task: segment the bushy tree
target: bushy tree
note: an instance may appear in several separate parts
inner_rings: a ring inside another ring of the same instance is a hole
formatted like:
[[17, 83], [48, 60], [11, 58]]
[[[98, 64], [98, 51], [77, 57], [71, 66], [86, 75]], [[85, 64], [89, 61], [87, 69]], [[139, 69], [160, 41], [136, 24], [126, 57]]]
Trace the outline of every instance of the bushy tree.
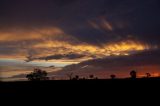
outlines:
[[136, 79], [137, 77], [137, 72], [134, 70], [130, 72], [130, 75], [132, 79]]
[[151, 77], [151, 74], [150, 73], [146, 73], [146, 77], [149, 78]]
[[117, 76], [113, 74], [109, 76], [112, 78], [110, 79], [115, 79], [116, 77]]
[[25, 77], [28, 78], [29, 81], [35, 81], [48, 80], [47, 76], [47, 72], [40, 69], [34, 69], [34, 72], [32, 72]]

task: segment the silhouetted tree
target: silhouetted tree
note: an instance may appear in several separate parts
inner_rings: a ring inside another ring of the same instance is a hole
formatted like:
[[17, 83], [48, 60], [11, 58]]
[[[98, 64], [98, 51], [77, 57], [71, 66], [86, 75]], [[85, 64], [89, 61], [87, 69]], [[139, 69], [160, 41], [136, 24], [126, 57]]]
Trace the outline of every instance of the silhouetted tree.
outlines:
[[85, 76], [84, 78], [83, 76], [82, 80], [86, 80]]
[[90, 79], [94, 79], [94, 75], [90, 75], [89, 77]]
[[112, 78], [110, 79], [115, 79], [116, 77], [117, 76], [113, 74], [109, 76]]
[[67, 75], [71, 81], [73, 78], [73, 73], [71, 73], [67, 74]]
[[93, 78], [96, 80], [98, 80], [98, 77]]
[[40, 69], [34, 69], [34, 72], [31, 73], [26, 76], [26, 79], [27, 77], [29, 81], [35, 81], [48, 80], [49, 78], [47, 76], [47, 72]]
[[137, 72], [134, 70], [130, 72], [130, 75], [132, 79], [136, 79], [137, 77]]
[[77, 75], [73, 78], [71, 79], [73, 80], [80, 80], [78, 75]]
[[79, 80], [79, 76], [77, 74], [75, 77], [76, 80]]
[[149, 78], [151, 77], [151, 74], [150, 73], [146, 73], [146, 77]]

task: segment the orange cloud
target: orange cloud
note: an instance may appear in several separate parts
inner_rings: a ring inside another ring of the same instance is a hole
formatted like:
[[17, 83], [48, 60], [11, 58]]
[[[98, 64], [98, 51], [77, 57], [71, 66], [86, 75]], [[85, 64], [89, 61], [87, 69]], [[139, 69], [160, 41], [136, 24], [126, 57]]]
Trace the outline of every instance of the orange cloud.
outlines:
[[0, 41], [4, 41], [5, 42], [10, 41], [8, 42], [12, 41], [16, 41], [31, 40], [40, 39], [47, 38], [47, 37], [56, 35], [60, 34], [64, 34], [62, 30], [58, 28], [54, 27], [50, 27], [52, 28], [43, 28], [37, 29], [33, 28], [32, 30], [16, 29], [14, 29], [10, 31], [1, 31], [0, 34]]
[[127, 40], [126, 41], [122, 41], [115, 43], [103, 44], [103, 46], [101, 47], [85, 43], [77, 44], [78, 45], [73, 45], [71, 44], [66, 41], [47, 41], [39, 43], [35, 45], [33, 45], [33, 48], [39, 50], [37, 49], [43, 50], [43, 52], [39, 52], [42, 54], [38, 56], [40, 57], [41, 55], [42, 57], [45, 56], [61, 54], [66, 54], [73, 53], [80, 54], [84, 54], [86, 55], [85, 60], [92, 59], [93, 57], [93, 56], [97, 58], [102, 58], [107, 56], [116, 55], [130, 55], [131, 52], [135, 52], [147, 50], [151, 49], [153, 47], [150, 47], [150, 46], [137, 41]]
[[[4, 47], [14, 49], [12, 50], [16, 49], [14, 52], [10, 51], [10, 55], [6, 54], [5, 56], [5, 51], [4, 49], [4, 54], [0, 54], [1, 58], [5, 57], [9, 57], [13, 56], [15, 58], [20, 57], [24, 57], [24, 58], [29, 55], [31, 55], [36, 58], [48, 56], [62, 54], [60, 55], [73, 53], [78, 54], [85, 54], [86, 56], [81, 59], [76, 61], [82, 61], [94, 58], [102, 58], [107, 56], [116, 55], [130, 55], [130, 52], [135, 51], [135, 52], [140, 51], [151, 49], [152, 47], [149, 46], [138, 41], [132, 40], [126, 40], [117, 42], [102, 44], [102, 46], [98, 46], [83, 42], [72, 36], [68, 35], [65, 34], [61, 29], [54, 27], [50, 27], [48, 28], [44, 28], [29, 30], [14, 30], [6, 32], [0, 32], [0, 41], [5, 42], [11, 42], [8, 44], [9, 43], [4, 44]], [[107, 30], [111, 30], [113, 29], [111, 25], [105, 20], [103, 20], [103, 24], [109, 29]], [[15, 46], [13, 42], [17, 42]], [[29, 42], [24, 42], [28, 40]], [[7, 52], [9, 51], [7, 48]]]
[[[103, 47], [100, 47], [84, 43], [76, 45], [73, 45], [67, 42], [61, 41], [43, 41], [45, 42], [40, 42], [33, 45], [29, 48], [27, 48], [35, 51], [37, 52], [32, 54], [34, 55], [32, 56], [36, 57], [40, 57], [52, 55], [63, 54], [75, 53], [78, 54], [84, 54], [89, 57], [85, 60], [93, 58], [91, 57], [94, 56], [98, 58], [100, 58], [112, 55], [129, 55], [131, 51], [135, 51], [135, 52], [139, 51], [148, 50], [150, 49], [150, 47], [146, 45], [132, 41], [126, 41], [110, 44], [104, 44]], [[26, 51], [22, 49], [23, 50], [19, 50], [21, 54], [24, 53], [23, 55], [27, 56], [26, 55], [27, 49]]]

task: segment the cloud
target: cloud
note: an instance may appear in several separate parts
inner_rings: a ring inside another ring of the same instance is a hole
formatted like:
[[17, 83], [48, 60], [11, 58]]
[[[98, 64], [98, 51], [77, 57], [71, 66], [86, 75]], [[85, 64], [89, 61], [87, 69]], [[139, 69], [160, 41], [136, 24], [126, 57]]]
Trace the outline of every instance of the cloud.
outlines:
[[[83, 61], [85, 57], [86, 58], [85, 60], [89, 59], [100, 58], [112, 55], [128, 55], [133, 52], [146, 50], [155, 48], [154, 46], [143, 43], [137, 40], [130, 39], [122, 40], [115, 42], [111, 41], [111, 42], [102, 43], [101, 45], [95, 45], [85, 42], [83, 42], [79, 40], [75, 37], [71, 35], [66, 34], [61, 30], [58, 28], [52, 27], [50, 28], [44, 28], [32, 30], [26, 30], [28, 31], [23, 30], [17, 31], [9, 31], [8, 38], [5, 34], [3, 35], [2, 33], [2, 36], [0, 44], [2, 45], [0, 48], [1, 51], [0, 54], [1, 57], [11, 57], [15, 58], [20, 57], [24, 58], [26, 57], [30, 60], [42, 59], [46, 60], [57, 59], [77, 59], [82, 58]], [[6, 37], [4, 40], [3, 36], [5, 36]], [[26, 36], [21, 36], [24, 35]]]
[[108, 75], [115, 74], [119, 75], [119, 77], [128, 77], [131, 70], [136, 70], [140, 73], [138, 74], [143, 74], [143, 75], [147, 72], [155, 73], [159, 73], [160, 69], [160, 61], [158, 57], [160, 56], [160, 50], [153, 50], [151, 51], [147, 51], [141, 52], [128, 56], [115, 56], [98, 59], [91, 60], [82, 62], [78, 64], [75, 64], [64, 67], [60, 72], [54, 73], [57, 74], [64, 74], [64, 75], [68, 73], [74, 73], [74, 75], [87, 76], [91, 74], [93, 74], [100, 77], [101, 78], [105, 78], [110, 76]]
[[160, 56], [160, 50], [153, 50], [151, 51], [145, 51], [130, 55], [131, 56], [117, 56], [109, 57], [101, 59], [88, 61], [83, 63], [82, 61], [82, 64], [86, 64], [90, 65], [99, 66], [101, 65], [103, 67], [114, 67], [119, 66], [117, 67], [122, 66], [120, 67], [129, 66], [138, 66], [145, 65], [143, 66], [148, 65], [158, 65], [160, 64], [160, 60], [156, 58], [159, 56]]
[[155, 70], [157, 73], [159, 69], [159, 61], [160, 35], [159, 27], [160, 23], [160, 4], [159, 0], [87, 0], [83, 1], [79, 0], [33, 0], [29, 1], [15, 0], [0, 0], [0, 58], [12, 58], [16, 59], [19, 58], [29, 61], [40, 60], [58, 61], [58, 64], [64, 64], [64, 62], [76, 63], [80, 63], [80, 64], [69, 66], [57, 74], [64, 74], [68, 72], [73, 72], [76, 74], [82, 73], [87, 75], [95, 73], [102, 76], [112, 74], [114, 72], [129, 73], [124, 70], [138, 69], [143, 71], [146, 70]]
[[29, 29], [15, 28], [3, 31], [0, 31], [0, 37], [1, 35], [0, 40], [1, 42], [5, 41], [5, 42], [9, 41], [7, 42], [12, 41], [18, 41], [31, 40], [44, 39], [48, 37], [52, 36], [56, 35], [55, 36], [64, 34], [62, 30], [58, 28], [54, 27], [50, 27], [46, 28], [35, 28]]
[[89, 24], [94, 28], [98, 30], [105, 31], [113, 31], [113, 27], [109, 21], [107, 21], [105, 17], [100, 17], [102, 18], [92, 20], [94, 19], [91, 20], [93, 21], [89, 21]]
[[0, 3], [0, 14], [1, 12], [0, 21], [0, 40], [1, 48], [0, 57], [23, 57], [42, 58], [54, 56], [60, 59], [63, 58], [71, 59], [70, 53], [81, 55], [85, 55], [86, 60], [89, 59], [100, 58], [113, 55], [129, 55], [133, 53], [150, 49], [158, 48], [160, 39], [158, 26], [160, 22], [159, 19], [160, 15], [158, 15], [160, 8], [159, 10], [158, 0], [140, 0], [130, 0], [132, 1], [124, 0], [87, 0], [82, 2], [81, 0], [71, 0], [67, 1], [61, 0], [49, 0], [45, 1], [41, 0], [26, 1], [16, 0], [14, 2], [11, 0], [6, 1], [2, 0]]
[[43, 61], [43, 59], [47, 60], [58, 59], [77, 59], [84, 58], [86, 56], [81, 54], [69, 53], [71, 54], [61, 54], [49, 56], [40, 58], [38, 59], [42, 59]]
[[59, 42], [52, 40], [54, 41], [48, 41], [39, 43], [33, 46], [32, 47], [28, 53], [29, 57], [29, 60], [38, 60], [36, 59], [44, 60], [65, 59], [69, 60], [68, 59], [72, 60], [73, 59], [77, 59], [77, 62], [80, 58], [83, 60], [98, 58], [102, 58], [108, 56], [119, 55], [129, 55], [136, 52], [141, 51], [149, 50], [152, 49], [156, 49], [156, 47], [153, 47], [146, 44], [146, 45], [140, 42], [136, 41], [126, 40], [128, 41], [123, 41], [115, 43], [110, 43], [102, 45], [101, 47], [84, 43], [76, 44], [73, 45], [67, 42], [61, 41], [62, 42], [57, 41]]

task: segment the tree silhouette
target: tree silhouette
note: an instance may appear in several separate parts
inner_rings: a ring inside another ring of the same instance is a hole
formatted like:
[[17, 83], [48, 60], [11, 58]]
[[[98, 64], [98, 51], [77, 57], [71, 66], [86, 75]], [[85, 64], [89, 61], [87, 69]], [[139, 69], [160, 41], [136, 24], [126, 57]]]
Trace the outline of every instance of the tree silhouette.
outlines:
[[109, 76], [112, 78], [110, 79], [115, 79], [116, 77], [117, 76], [113, 74]]
[[34, 69], [34, 72], [32, 72], [25, 77], [28, 78], [29, 81], [35, 81], [48, 80], [49, 78], [47, 76], [47, 72], [40, 69]]
[[98, 80], [98, 77], [93, 78], [96, 80]]
[[73, 78], [71, 79], [73, 80], [79, 80], [79, 76], [77, 75]]
[[79, 80], [79, 76], [77, 74], [75, 77], [76, 80]]
[[84, 78], [83, 76], [82, 80], [86, 80], [85, 76]]
[[132, 79], [136, 79], [137, 77], [137, 72], [134, 70], [130, 72], [130, 75]]
[[67, 74], [67, 75], [71, 81], [73, 78], [73, 73], [71, 73]]
[[146, 77], [149, 78], [151, 77], [151, 74], [150, 73], [146, 73]]
[[90, 80], [91, 79], [94, 79], [94, 75], [89, 75]]

